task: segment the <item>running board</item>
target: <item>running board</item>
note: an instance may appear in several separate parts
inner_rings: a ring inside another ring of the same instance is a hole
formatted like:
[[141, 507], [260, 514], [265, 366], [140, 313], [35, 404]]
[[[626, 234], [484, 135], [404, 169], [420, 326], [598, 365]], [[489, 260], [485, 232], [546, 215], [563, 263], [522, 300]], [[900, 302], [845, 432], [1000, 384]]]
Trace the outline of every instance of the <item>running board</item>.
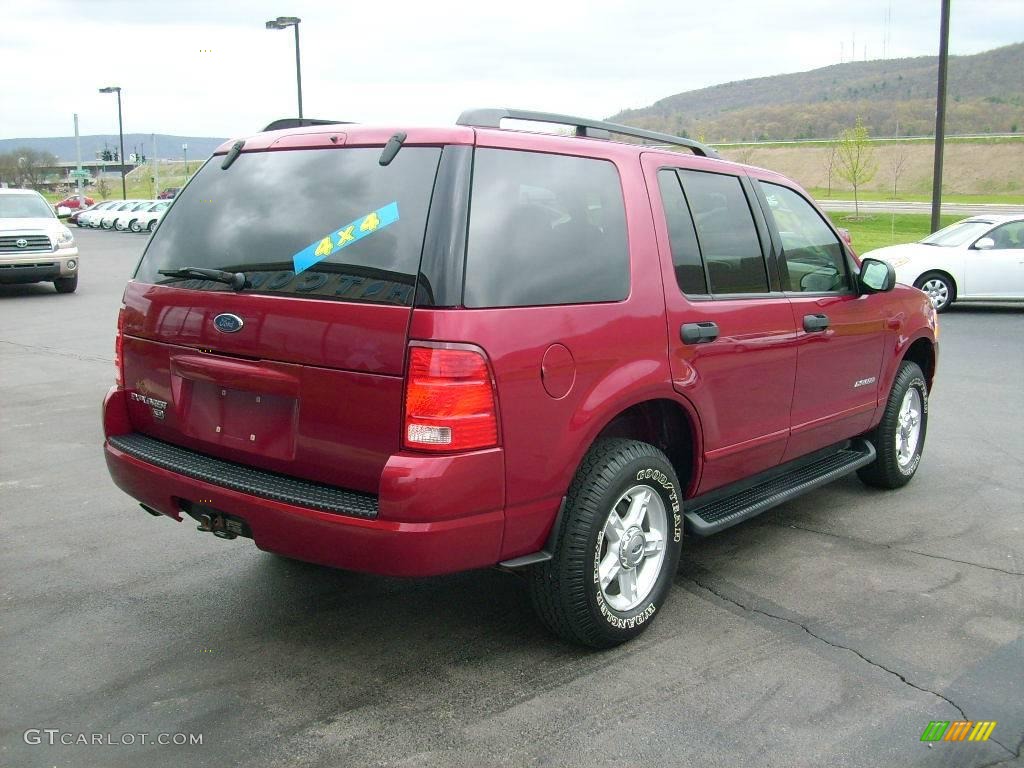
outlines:
[[876, 455], [875, 447], [867, 440], [856, 440], [847, 446], [809, 461], [801, 461], [791, 468], [770, 472], [769, 477], [734, 493], [723, 496], [719, 491], [684, 503], [684, 516], [692, 533], [701, 536], [707, 536], [739, 523], [787, 501], [839, 478], [873, 462]]

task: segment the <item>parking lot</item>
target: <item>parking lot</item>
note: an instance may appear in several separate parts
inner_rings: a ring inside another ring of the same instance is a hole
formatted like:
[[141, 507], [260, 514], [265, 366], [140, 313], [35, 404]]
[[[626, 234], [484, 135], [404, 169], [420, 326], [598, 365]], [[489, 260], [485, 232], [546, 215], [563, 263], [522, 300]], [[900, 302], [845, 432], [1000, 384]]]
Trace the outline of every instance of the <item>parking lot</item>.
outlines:
[[[555, 641], [536, 621], [517, 575], [491, 570], [418, 581], [375, 578], [292, 562], [261, 552], [247, 539], [225, 541], [196, 533], [194, 523], [151, 518], [111, 483], [103, 463], [100, 401], [113, 380], [113, 339], [121, 292], [147, 240], [143, 234], [75, 230], [82, 251], [78, 293], [57, 296], [50, 284], [0, 287], [0, 629], [5, 667], [0, 698], [0, 766], [340, 766], [385, 765], [502, 766], [531, 765], [866, 766], [1019, 764], [1024, 715], [1024, 307], [957, 305], [942, 316], [939, 362], [924, 459], [914, 482], [899, 492], [870, 491], [851, 476], [709, 539], [687, 539], [672, 599], [642, 638], [609, 652], [592, 652]], [[202, 733], [202, 745], [26, 745], [25, 730], [47, 728], [73, 733]], [[922, 730], [933, 720], [998, 721], [988, 743], [921, 743]]]

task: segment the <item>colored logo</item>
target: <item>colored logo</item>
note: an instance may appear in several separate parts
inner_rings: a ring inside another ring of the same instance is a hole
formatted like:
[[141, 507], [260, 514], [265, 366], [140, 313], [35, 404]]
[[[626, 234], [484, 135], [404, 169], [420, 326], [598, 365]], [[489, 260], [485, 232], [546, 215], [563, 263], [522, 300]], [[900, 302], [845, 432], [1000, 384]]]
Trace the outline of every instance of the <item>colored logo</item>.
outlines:
[[293, 256], [294, 271], [296, 275], [306, 270], [344, 248], [398, 221], [399, 215], [397, 202], [393, 202], [343, 226], [338, 230], [324, 236]]
[[952, 741], [974, 741], [979, 742], [988, 740], [997, 724], [997, 721], [931, 721], [925, 729], [920, 738], [921, 742]]
[[217, 330], [226, 333], [233, 333], [239, 331], [244, 326], [244, 321], [236, 315], [232, 314], [220, 314], [214, 318], [214, 324]]

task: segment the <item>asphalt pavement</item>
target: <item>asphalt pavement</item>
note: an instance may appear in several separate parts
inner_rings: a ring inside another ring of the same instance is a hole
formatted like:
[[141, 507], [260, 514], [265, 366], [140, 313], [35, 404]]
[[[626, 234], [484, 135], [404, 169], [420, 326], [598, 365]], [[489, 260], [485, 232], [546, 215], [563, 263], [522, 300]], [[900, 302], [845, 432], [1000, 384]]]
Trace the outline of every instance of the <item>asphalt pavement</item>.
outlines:
[[[150, 517], [110, 482], [103, 463], [99, 403], [112, 381], [114, 327], [122, 289], [144, 245], [145, 235], [80, 231], [82, 273], [78, 294], [58, 296], [50, 285], [0, 287], [0, 766], [467, 766], [966, 766], [1019, 765], [1024, 725], [1024, 344], [1024, 307], [968, 305], [942, 315], [940, 358], [923, 461], [915, 481], [899, 492], [872, 491], [850, 477], [706, 540], [687, 539], [671, 600], [641, 639], [612, 651], [591, 652], [556, 641], [535, 620], [518, 576], [493, 570], [415, 581], [375, 578], [293, 562], [261, 552], [247, 539], [224, 541], [196, 532], [194, 524]], [[921, 733], [932, 720], [997, 721], [989, 741], [921, 743]], [[140, 734], [201, 734], [201, 745], [141, 744]], [[43, 729], [56, 729], [54, 746]]]

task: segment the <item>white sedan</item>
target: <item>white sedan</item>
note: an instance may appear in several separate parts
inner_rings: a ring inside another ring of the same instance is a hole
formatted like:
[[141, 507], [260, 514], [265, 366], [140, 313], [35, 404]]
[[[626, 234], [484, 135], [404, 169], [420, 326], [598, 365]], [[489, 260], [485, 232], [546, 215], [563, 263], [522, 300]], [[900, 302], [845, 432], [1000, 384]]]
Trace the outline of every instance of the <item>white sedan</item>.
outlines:
[[894, 267], [898, 282], [916, 287], [927, 293], [938, 311], [946, 310], [954, 301], [1024, 301], [1024, 215], [975, 216], [948, 226], [915, 243], [885, 247], [865, 253], [863, 257], [886, 261]]
[[139, 232], [147, 226], [150, 220], [150, 214], [158, 210], [163, 210], [169, 203], [162, 201], [150, 201], [134, 206], [117, 214], [113, 226], [119, 231], [130, 230], [134, 232]]

